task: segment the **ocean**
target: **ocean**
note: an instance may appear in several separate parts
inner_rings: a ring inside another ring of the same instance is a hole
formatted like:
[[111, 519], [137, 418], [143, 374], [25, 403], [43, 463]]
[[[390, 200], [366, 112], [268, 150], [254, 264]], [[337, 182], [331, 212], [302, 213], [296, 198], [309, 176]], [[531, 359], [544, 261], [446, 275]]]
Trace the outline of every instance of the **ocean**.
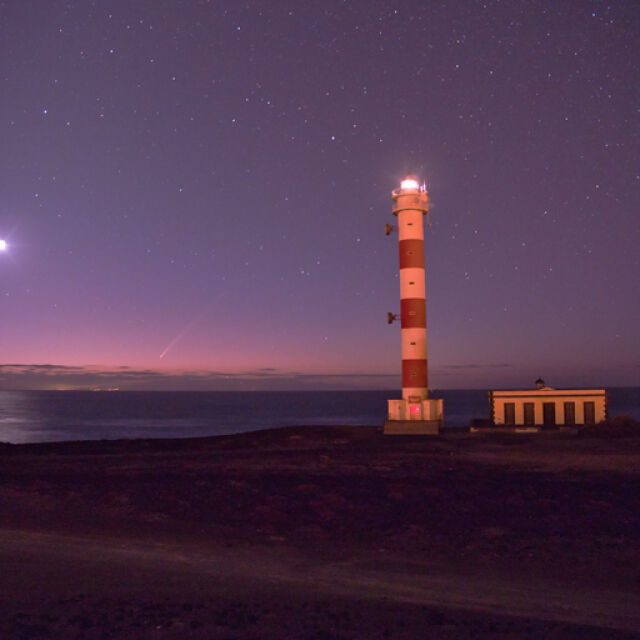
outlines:
[[[382, 425], [386, 414], [386, 399], [400, 396], [397, 391], [245, 392], [140, 392], [128, 391], [102, 392], [80, 391], [0, 391], [0, 442], [15, 443], [132, 438], [171, 438], [222, 435], [292, 425]], [[435, 390], [433, 395], [444, 399], [445, 427], [467, 427], [473, 418], [487, 419], [488, 415], [487, 391], [482, 390]], [[640, 388], [609, 388], [609, 417], [627, 414], [640, 421]]]

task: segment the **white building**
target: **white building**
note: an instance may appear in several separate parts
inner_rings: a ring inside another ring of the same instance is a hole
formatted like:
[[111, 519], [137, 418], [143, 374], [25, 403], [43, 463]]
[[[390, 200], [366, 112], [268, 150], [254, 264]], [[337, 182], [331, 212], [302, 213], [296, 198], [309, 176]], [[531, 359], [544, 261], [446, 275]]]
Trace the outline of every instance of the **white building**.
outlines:
[[549, 427], [595, 424], [607, 418], [607, 395], [605, 389], [557, 389], [546, 386], [540, 378], [536, 383], [536, 388], [531, 390], [489, 390], [490, 420], [493, 425], [516, 426], [532, 426], [537, 425]]

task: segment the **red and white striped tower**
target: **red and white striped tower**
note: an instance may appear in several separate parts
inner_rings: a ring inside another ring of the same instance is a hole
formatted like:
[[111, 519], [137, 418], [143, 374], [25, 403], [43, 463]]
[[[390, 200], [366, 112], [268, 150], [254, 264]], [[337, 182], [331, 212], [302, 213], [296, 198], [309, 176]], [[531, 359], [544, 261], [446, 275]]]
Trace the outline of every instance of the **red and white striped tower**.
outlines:
[[402, 400], [389, 400], [389, 415], [385, 425], [385, 433], [396, 434], [426, 433], [437, 434], [442, 423], [442, 400], [428, 398], [426, 314], [425, 273], [423, 216], [428, 213], [428, 191], [410, 174], [401, 183], [400, 188], [392, 191], [393, 213], [397, 218], [397, 227], [399, 239], [399, 266], [400, 282], [402, 366]]

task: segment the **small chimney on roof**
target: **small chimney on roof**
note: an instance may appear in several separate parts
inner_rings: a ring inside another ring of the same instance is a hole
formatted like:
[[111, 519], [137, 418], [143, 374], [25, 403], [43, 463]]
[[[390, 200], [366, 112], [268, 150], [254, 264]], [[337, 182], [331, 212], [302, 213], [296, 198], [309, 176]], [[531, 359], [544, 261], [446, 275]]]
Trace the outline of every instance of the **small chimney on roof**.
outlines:
[[539, 390], [545, 387], [545, 383], [543, 379], [542, 378], [538, 378], [535, 382], [536, 389]]

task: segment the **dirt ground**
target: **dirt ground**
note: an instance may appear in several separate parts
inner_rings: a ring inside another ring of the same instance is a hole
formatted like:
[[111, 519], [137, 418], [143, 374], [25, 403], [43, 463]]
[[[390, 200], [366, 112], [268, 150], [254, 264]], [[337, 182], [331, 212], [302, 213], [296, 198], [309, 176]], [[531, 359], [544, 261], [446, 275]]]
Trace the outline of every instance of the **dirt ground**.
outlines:
[[0, 445], [0, 638], [236, 638], [640, 638], [640, 436], [610, 437], [606, 433], [513, 435], [446, 434], [437, 438], [384, 437], [379, 429], [367, 427], [298, 427], [216, 438]]

